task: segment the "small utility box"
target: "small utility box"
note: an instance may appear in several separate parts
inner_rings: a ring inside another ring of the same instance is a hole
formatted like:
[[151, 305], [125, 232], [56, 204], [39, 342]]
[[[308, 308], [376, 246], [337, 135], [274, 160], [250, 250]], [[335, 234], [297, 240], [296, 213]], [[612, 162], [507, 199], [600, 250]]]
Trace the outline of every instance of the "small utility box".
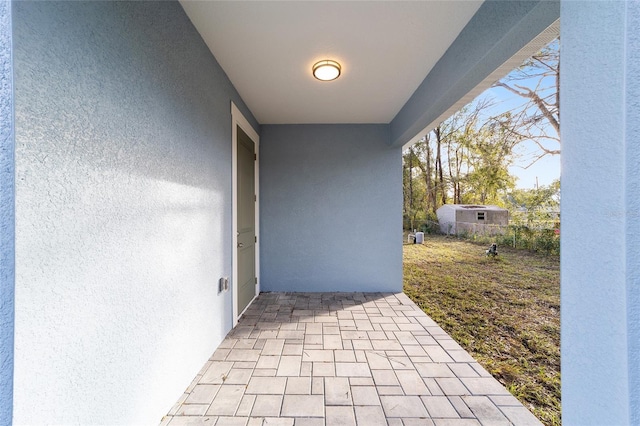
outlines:
[[418, 244], [422, 244], [424, 241], [424, 233], [422, 232], [417, 232], [415, 235], [415, 243]]

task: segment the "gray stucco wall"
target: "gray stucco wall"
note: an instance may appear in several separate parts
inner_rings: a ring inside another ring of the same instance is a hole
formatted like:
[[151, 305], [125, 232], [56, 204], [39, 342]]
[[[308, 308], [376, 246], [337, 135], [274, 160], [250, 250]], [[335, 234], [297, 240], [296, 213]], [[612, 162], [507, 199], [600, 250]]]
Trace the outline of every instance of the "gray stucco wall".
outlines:
[[640, 1], [614, 1], [582, 2], [564, 1], [562, 5], [562, 56], [561, 105], [563, 117], [562, 199], [561, 309], [562, 321], [562, 393], [563, 423], [569, 425], [640, 424], [640, 351], [640, 170], [640, 41], [638, 33], [640, 22]]
[[217, 279], [231, 274], [231, 100], [254, 122], [241, 100], [177, 2], [15, 2], [14, 7], [16, 146], [16, 305], [14, 421], [18, 424], [152, 424], [161, 420], [232, 326], [231, 293], [217, 294]]
[[627, 310], [629, 369], [631, 424], [640, 424], [640, 170], [638, 166], [640, 162], [640, 30], [640, 1], [627, 2], [626, 19], [625, 67], [626, 71], [625, 88], [626, 93], [625, 132], [625, 156], [626, 180], [629, 184], [625, 191], [625, 200], [629, 214], [627, 218], [625, 239], [627, 243], [626, 267], [628, 276], [626, 288], [627, 292]]
[[0, 425], [11, 425], [13, 397], [13, 388], [14, 304], [14, 280], [15, 276], [14, 253], [14, 148], [13, 119], [13, 91], [12, 46], [11, 3], [7, 1], [0, 1]]
[[261, 194], [261, 290], [266, 291], [402, 291], [402, 190], [401, 149], [388, 146], [389, 130], [388, 125], [264, 125], [261, 134], [260, 188]]

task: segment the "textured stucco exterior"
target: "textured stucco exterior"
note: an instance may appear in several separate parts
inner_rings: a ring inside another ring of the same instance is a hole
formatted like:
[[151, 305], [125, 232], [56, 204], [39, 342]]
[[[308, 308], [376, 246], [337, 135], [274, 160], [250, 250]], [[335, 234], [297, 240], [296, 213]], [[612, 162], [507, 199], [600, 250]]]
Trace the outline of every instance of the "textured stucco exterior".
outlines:
[[0, 1], [0, 425], [11, 425], [13, 394], [14, 298], [14, 243], [14, 145], [13, 122], [13, 80], [12, 47], [11, 3], [7, 1]]
[[262, 125], [260, 174], [261, 190], [261, 278], [263, 291], [402, 291], [402, 249], [401, 245], [402, 225], [401, 220], [402, 198], [401, 149], [388, 147], [388, 125]]
[[231, 100], [256, 123], [177, 2], [16, 2], [13, 6], [15, 78], [16, 167], [16, 311], [14, 418], [15, 424], [150, 424], [167, 412], [232, 326], [231, 292], [217, 294], [218, 278], [231, 275]]
[[626, 264], [627, 281], [626, 285], [627, 297], [626, 303], [627, 313], [629, 367], [630, 399], [629, 408], [631, 413], [630, 424], [640, 424], [640, 167], [640, 99], [640, 30], [640, 1], [627, 2], [625, 27], [626, 31], [625, 54], [626, 73], [625, 80], [626, 104], [625, 119], [625, 166], [627, 187], [625, 189], [625, 201], [629, 214], [626, 219], [625, 241], [627, 245]]
[[[173, 404], [232, 324], [230, 293], [216, 294], [217, 278], [231, 274], [231, 100], [257, 128], [258, 125], [176, 2], [0, 2], [0, 281], [0, 424], [10, 423], [13, 402], [15, 424], [146, 424], [156, 422]], [[563, 63], [562, 300], [563, 424], [640, 424], [640, 414], [640, 126], [640, 1], [563, 2], [561, 7]], [[488, 1], [390, 125], [266, 126], [261, 136], [262, 290], [400, 291], [401, 287], [401, 155], [399, 147], [452, 104], [543, 25], [556, 19], [556, 2]], [[13, 346], [15, 289], [15, 352]]]
[[640, 173], [637, 168], [640, 161], [640, 45], [638, 36], [640, 5], [638, 1], [611, 1], [583, 2], [565, 1], [562, 5], [562, 69], [561, 92], [563, 157], [562, 162], [562, 252], [561, 256], [562, 376], [563, 423], [569, 425], [636, 424], [640, 422], [639, 394], [640, 304]]

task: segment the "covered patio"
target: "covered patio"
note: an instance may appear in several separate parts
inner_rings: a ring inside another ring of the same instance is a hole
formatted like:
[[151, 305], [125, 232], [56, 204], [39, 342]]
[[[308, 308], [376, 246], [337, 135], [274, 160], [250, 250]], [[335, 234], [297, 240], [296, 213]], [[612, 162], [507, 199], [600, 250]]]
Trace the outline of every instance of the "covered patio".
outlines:
[[530, 412], [445, 332], [403, 293], [261, 293], [211, 357], [162, 422], [163, 425], [363, 425], [464, 425], [497, 424], [531, 425], [540, 423]]
[[[321, 423], [321, 418], [370, 424], [367, 416], [393, 424], [466, 423], [506, 423], [528, 413], [482, 370], [424, 315], [397, 293], [402, 290], [402, 150], [560, 34], [562, 42], [562, 422], [567, 425], [640, 424], [640, 104], [640, 2], [547, 0], [295, 2], [247, 1], [0, 1], [0, 348], [0, 424], [154, 424], [163, 417], [200, 369], [202, 384], [194, 383], [164, 421], [173, 424], [194, 420], [207, 424], [265, 422]], [[312, 75], [312, 66], [327, 58], [341, 63], [342, 75], [335, 82], [321, 82]], [[250, 296], [261, 294], [234, 329]], [[342, 300], [326, 292], [362, 294]]]

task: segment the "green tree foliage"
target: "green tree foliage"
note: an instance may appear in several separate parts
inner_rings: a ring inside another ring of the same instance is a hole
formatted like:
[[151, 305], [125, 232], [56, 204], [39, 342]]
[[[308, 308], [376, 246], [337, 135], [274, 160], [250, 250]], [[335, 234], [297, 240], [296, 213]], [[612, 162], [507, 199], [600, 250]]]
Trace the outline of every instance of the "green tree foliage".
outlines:
[[419, 203], [425, 198], [425, 186], [420, 176], [421, 174], [419, 166], [420, 159], [413, 147], [403, 154], [403, 177], [404, 213], [405, 227], [409, 229], [414, 229], [417, 221], [423, 221], [426, 219], [423, 206]]
[[[405, 202], [405, 227], [410, 226], [414, 230], [416, 221], [435, 220], [435, 211], [444, 203], [473, 204], [493, 204], [508, 208], [514, 213], [526, 212], [525, 222], [542, 219], [545, 213], [549, 220], [558, 220], [559, 182], [533, 190], [515, 190], [515, 177], [509, 174], [509, 167], [515, 163], [517, 155], [523, 155], [517, 160], [528, 163], [526, 168], [544, 156], [560, 154], [560, 131], [559, 85], [560, 71], [559, 40], [555, 40], [530, 58], [514, 71], [494, 85], [521, 97], [523, 101], [519, 106], [498, 115], [489, 115], [492, 105], [486, 100], [476, 100], [439, 125], [404, 154]], [[518, 154], [515, 148], [525, 141], [533, 141], [537, 151]]]
[[467, 190], [463, 197], [464, 203], [473, 203], [503, 205], [506, 193], [515, 187], [515, 178], [509, 173], [508, 168], [513, 163], [513, 149], [519, 140], [500, 126], [496, 126], [490, 122], [471, 134], [468, 142], [469, 148], [469, 161], [471, 166], [466, 177], [467, 183]]
[[514, 159], [512, 152], [519, 139], [494, 122], [479, 124], [478, 115], [489, 104], [485, 102], [477, 102], [474, 107], [466, 107], [438, 126], [404, 154], [405, 226], [414, 229], [416, 221], [436, 220], [436, 209], [448, 202], [457, 203], [469, 203], [505, 205], [505, 196], [515, 185], [515, 178], [507, 171]]
[[543, 186], [533, 189], [518, 189], [510, 192], [508, 199], [509, 209], [514, 212], [516, 218], [519, 212], [528, 225], [543, 222], [555, 222], [559, 221], [558, 213], [560, 206], [560, 181], [556, 180], [547, 186]]

